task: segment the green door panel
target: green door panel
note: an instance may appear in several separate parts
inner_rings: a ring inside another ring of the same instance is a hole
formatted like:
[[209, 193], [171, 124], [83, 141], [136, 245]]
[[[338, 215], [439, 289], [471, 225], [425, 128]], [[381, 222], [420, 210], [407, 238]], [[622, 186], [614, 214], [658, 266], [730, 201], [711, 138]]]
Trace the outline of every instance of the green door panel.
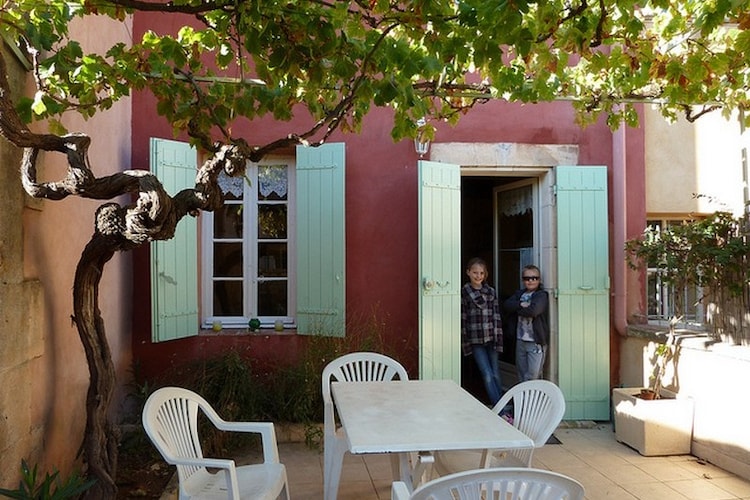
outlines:
[[298, 333], [343, 336], [345, 331], [345, 151], [344, 143], [333, 143], [314, 147], [297, 146], [296, 178], [297, 182], [297, 313], [296, 320]]
[[[198, 305], [198, 250], [197, 219], [192, 217], [184, 217], [178, 224], [173, 239], [166, 241], [151, 242], [152, 342], [159, 342], [197, 335], [199, 330]], [[195, 184], [197, 157], [195, 149], [185, 143], [167, 140], [152, 138], [150, 142], [150, 169], [161, 181], [165, 190], [172, 196], [184, 188], [192, 188]]]
[[556, 172], [558, 307], [559, 335], [559, 384], [566, 398], [565, 419], [610, 420], [609, 355], [610, 323], [609, 304], [609, 258], [607, 200], [607, 169], [602, 166], [558, 166]]
[[461, 283], [460, 242], [461, 231], [460, 222], [460, 169], [458, 165], [424, 161], [418, 161], [419, 275], [419, 375], [421, 379], [452, 379], [460, 384], [461, 366], [460, 325], [460, 291]]

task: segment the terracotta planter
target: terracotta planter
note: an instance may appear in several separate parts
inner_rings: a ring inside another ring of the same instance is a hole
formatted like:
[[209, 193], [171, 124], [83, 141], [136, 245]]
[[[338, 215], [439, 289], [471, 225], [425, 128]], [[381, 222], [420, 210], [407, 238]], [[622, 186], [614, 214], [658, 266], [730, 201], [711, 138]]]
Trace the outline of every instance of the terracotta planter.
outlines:
[[645, 389], [645, 388], [640, 390], [640, 394], [637, 396], [641, 399], [648, 400], [652, 400], [656, 399], [656, 393], [651, 389]]
[[615, 431], [617, 440], [635, 449], [644, 456], [657, 456], [690, 454], [693, 424], [693, 400], [689, 398], [680, 398], [663, 392], [660, 399], [648, 400], [639, 398], [641, 388], [622, 388], [613, 390], [612, 399], [614, 409]]

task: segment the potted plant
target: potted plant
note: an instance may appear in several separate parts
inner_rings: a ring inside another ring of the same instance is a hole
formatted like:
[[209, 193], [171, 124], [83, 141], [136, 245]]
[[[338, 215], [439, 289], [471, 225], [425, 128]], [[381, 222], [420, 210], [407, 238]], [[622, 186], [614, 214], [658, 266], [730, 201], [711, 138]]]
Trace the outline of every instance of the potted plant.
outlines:
[[663, 395], [662, 381], [666, 371], [667, 365], [674, 359], [676, 346], [675, 341], [675, 326], [681, 319], [673, 317], [670, 321], [668, 334], [666, 342], [657, 344], [654, 349], [654, 367], [653, 372], [650, 377], [650, 386], [641, 389], [638, 397], [645, 400], [661, 399]]

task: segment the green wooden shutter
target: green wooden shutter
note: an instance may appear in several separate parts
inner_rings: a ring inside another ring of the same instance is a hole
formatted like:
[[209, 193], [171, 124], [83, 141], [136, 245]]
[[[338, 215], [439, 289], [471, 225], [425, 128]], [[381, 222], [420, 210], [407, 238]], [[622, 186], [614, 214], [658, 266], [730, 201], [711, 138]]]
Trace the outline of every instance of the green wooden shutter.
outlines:
[[610, 416], [609, 359], [610, 318], [609, 309], [609, 262], [607, 200], [607, 167], [591, 166], [561, 166], [556, 169], [557, 241], [559, 344], [559, 385], [566, 397], [566, 419], [608, 420]]
[[461, 284], [460, 239], [461, 235], [460, 218], [460, 167], [456, 165], [425, 161], [418, 161], [419, 257], [419, 314], [420, 348], [419, 375], [421, 379], [451, 379], [460, 384], [461, 366], [460, 318], [460, 292]]
[[[177, 226], [174, 238], [167, 241], [156, 241], [151, 243], [152, 342], [158, 342], [197, 335], [199, 330], [198, 307], [198, 258], [197, 219], [189, 216], [183, 218]], [[166, 191], [172, 196], [181, 190], [195, 185], [197, 158], [195, 149], [185, 143], [153, 138], [150, 143], [151, 170], [161, 181]]]
[[343, 336], [345, 332], [345, 151], [343, 143], [334, 143], [313, 147], [297, 147], [296, 177], [297, 181], [297, 271], [297, 315], [296, 319], [298, 333]]

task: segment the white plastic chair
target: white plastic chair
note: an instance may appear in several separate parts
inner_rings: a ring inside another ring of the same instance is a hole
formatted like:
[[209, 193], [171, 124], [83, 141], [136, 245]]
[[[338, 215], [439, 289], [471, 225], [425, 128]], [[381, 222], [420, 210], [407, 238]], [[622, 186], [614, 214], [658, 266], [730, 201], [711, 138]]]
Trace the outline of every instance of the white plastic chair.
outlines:
[[[322, 392], [324, 404], [324, 500], [334, 500], [337, 495], [344, 455], [348, 450], [347, 438], [343, 429], [337, 425], [331, 391], [331, 381], [359, 382], [374, 381], [408, 380], [408, 374], [405, 368], [397, 361], [387, 356], [378, 353], [368, 352], [356, 352], [344, 355], [330, 362], [324, 369], [322, 376]], [[395, 471], [398, 462], [392, 462]]]
[[[223, 420], [201, 396], [189, 390], [175, 387], [166, 387], [157, 390], [147, 399], [142, 415], [142, 420], [145, 431], [166, 462], [177, 466], [180, 500], [193, 499], [227, 499], [231, 500], [248, 499], [277, 499], [281, 494], [284, 499], [289, 500], [288, 484], [285, 466], [280, 463], [273, 422], [228, 422]], [[234, 460], [204, 458], [198, 434], [197, 416], [199, 407], [218, 430], [257, 433], [261, 435], [264, 463], [236, 467]], [[220, 470], [210, 473], [207, 468]]]
[[513, 400], [513, 426], [532, 439], [534, 443], [534, 448], [498, 450], [464, 450], [441, 452], [436, 452], [434, 468], [439, 475], [444, 475], [467, 470], [490, 467], [531, 467], [534, 449], [544, 446], [561, 421], [565, 410], [564, 396], [558, 386], [548, 380], [532, 380], [517, 384], [507, 391], [492, 410], [499, 414]]
[[425, 484], [415, 490], [410, 495], [406, 483], [395, 481], [392, 485], [391, 500], [475, 500], [490, 499], [513, 500], [584, 500], [585, 491], [582, 485], [577, 481], [561, 474], [546, 470], [527, 468], [512, 468], [508, 467], [465, 471], [441, 477]]

